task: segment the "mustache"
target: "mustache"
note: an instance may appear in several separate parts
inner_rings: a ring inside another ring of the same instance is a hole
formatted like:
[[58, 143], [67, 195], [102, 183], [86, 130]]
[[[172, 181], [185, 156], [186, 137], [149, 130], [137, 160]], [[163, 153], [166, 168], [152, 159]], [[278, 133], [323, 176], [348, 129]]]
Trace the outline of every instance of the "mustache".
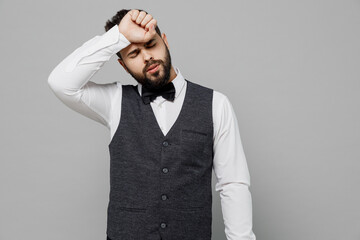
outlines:
[[152, 65], [155, 64], [159, 64], [159, 65], [163, 64], [163, 61], [161, 60], [154, 60], [152, 61], [147, 63], [146, 66], [145, 66], [143, 71], [146, 72], [147, 72], [148, 68]]

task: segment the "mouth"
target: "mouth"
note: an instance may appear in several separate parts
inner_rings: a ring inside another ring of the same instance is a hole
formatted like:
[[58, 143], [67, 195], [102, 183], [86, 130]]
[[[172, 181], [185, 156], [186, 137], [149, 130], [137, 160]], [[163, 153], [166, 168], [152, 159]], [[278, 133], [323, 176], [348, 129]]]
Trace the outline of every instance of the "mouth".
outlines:
[[158, 70], [159, 66], [159, 64], [152, 64], [147, 70], [147, 72], [152, 73], [156, 72]]

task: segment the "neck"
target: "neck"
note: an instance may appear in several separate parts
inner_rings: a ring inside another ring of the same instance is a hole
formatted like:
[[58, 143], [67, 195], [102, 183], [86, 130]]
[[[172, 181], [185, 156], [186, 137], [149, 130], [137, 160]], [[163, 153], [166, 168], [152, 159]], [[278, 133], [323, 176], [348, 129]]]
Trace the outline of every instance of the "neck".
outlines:
[[169, 82], [168, 83], [172, 81], [176, 78], [177, 75], [175, 70], [173, 66], [171, 66], [170, 75]]

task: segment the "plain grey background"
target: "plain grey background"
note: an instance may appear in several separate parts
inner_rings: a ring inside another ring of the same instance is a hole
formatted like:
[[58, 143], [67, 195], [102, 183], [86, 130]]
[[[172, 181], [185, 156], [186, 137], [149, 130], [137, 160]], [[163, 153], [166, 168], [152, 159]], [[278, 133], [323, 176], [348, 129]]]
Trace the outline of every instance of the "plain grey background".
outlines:
[[[360, 180], [359, 124], [360, 20], [360, 2], [356, 0], [291, 0], [253, 1], [98, 1], [0, 0], [0, 47], [1, 73], [0, 104], [1, 108], [0, 195], [0, 240], [79, 239], [96, 240], [105, 239], [106, 214], [109, 186], [109, 158], [107, 146], [110, 134], [104, 126], [69, 109], [58, 100], [47, 85], [47, 79], [52, 69], [65, 57], [92, 37], [103, 34], [105, 22], [122, 8], [138, 8], [146, 10], [156, 18], [161, 31], [167, 34], [173, 62], [187, 79], [212, 88], [228, 96], [236, 112], [251, 178], [254, 231], [258, 240], [329, 240], [360, 240], [359, 186]], [[122, 68], [114, 56], [91, 80], [102, 83], [120, 80], [125, 84], [137, 84]], [[213, 218], [213, 240], [225, 240], [219, 193], [214, 191]]]

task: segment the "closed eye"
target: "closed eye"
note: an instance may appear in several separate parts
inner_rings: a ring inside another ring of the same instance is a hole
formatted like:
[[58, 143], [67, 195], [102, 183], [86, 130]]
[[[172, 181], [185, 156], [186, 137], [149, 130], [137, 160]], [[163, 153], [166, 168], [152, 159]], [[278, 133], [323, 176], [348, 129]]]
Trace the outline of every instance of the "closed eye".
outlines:
[[[129, 58], [135, 58], [138, 54], [139, 51], [138, 51], [134, 54], [132, 54], [134, 55]], [[156, 44], [156, 43], [152, 45], [147, 47], [147, 48], [151, 48], [155, 46]]]

